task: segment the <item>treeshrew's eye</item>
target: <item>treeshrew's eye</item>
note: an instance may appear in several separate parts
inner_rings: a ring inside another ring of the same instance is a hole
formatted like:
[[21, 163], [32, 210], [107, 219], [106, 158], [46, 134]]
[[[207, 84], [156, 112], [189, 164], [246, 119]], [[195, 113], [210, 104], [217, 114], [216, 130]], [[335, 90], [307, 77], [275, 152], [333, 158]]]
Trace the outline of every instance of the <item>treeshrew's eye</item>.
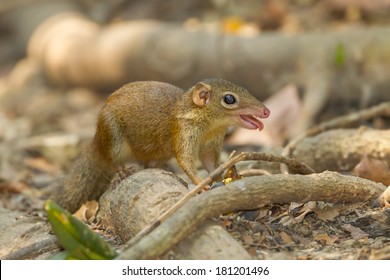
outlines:
[[224, 101], [225, 103], [230, 105], [236, 103], [236, 100], [234, 96], [230, 94], [226, 94], [224, 97]]

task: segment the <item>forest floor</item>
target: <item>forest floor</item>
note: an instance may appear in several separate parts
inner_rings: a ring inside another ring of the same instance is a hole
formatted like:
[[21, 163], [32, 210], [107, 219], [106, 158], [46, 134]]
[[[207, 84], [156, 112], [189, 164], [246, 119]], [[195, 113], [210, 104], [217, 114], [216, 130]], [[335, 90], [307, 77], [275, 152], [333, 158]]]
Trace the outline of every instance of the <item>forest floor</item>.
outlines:
[[[105, 98], [85, 89], [55, 90], [49, 88], [42, 92], [23, 92], [10, 97], [7, 102], [6, 112], [24, 112], [14, 119], [0, 115], [3, 141], [0, 143], [2, 176], [0, 178], [0, 207], [11, 210], [16, 216], [0, 219], [0, 232], [11, 232], [12, 241], [4, 239], [0, 242], [2, 249], [0, 254], [7, 254], [32, 242], [27, 236], [41, 232], [32, 221], [47, 225], [42, 205], [44, 200], [40, 198], [54, 181], [65, 173], [75, 156], [80, 152], [81, 148], [93, 135], [95, 123], [95, 116], [103, 103]], [[258, 210], [234, 213], [220, 217], [216, 221], [230, 232], [232, 236], [242, 244], [254, 258], [267, 259], [390, 259], [390, 209], [373, 207], [370, 202], [344, 205], [318, 202], [309, 202], [304, 204], [296, 203], [266, 206]], [[106, 238], [115, 240], [116, 245], [120, 247], [121, 241], [116, 237], [102, 231]], [[25, 222], [29, 226], [19, 226]]]
[[[23, 68], [25, 76], [16, 77], [11, 75], [16, 61], [12, 65], [8, 64], [0, 67], [0, 237], [0, 258], [40, 241], [50, 235], [43, 206], [45, 195], [56, 180], [67, 174], [73, 160], [80, 152], [85, 144], [93, 137], [97, 114], [107, 96], [86, 88], [63, 89], [51, 86], [46, 80], [34, 76], [34, 69], [20, 62], [17, 67]], [[289, 204], [278, 204], [265, 206], [259, 210], [228, 214], [214, 219], [221, 225], [256, 259], [390, 259], [390, 209], [385, 207], [374, 207], [371, 202], [351, 204], [335, 204], [320, 202], [310, 202], [299, 204], [293, 202]], [[274, 4], [267, 6], [267, 13], [260, 13], [252, 23], [258, 24], [260, 30], [293, 33], [325, 27], [335, 29], [358, 25], [387, 24], [385, 15], [379, 12], [382, 6], [366, 6], [371, 1], [358, 1], [361, 6], [333, 5], [327, 12], [319, 7], [305, 10], [286, 1], [267, 1]], [[248, 27], [242, 21], [244, 16], [226, 17], [223, 21], [227, 31], [235, 34], [237, 27]], [[122, 246], [119, 238], [101, 229], [94, 220], [88, 223], [117, 247]], [[45, 258], [58, 251], [58, 247], [51, 247], [41, 254], [29, 256], [33, 258]], [[378, 120], [367, 124], [373, 127], [378, 126], [383, 129], [389, 129], [388, 120]], [[286, 143], [287, 139], [279, 138], [278, 142]], [[242, 146], [240, 151], [250, 147]], [[319, 1], [295, 1], [299, 2], [315, 2]], [[342, 4], [350, 1], [338, 1]]]

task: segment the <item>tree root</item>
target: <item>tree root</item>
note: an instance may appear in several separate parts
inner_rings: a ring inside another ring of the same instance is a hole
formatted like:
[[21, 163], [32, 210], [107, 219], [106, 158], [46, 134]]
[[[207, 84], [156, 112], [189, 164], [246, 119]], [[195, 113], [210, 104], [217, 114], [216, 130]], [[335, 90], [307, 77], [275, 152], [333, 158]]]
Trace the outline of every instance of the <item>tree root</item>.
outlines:
[[52, 251], [57, 248], [58, 248], [56, 236], [50, 236], [48, 238], [32, 244], [21, 248], [17, 250], [14, 252], [10, 253], [2, 258], [4, 260], [18, 260], [33, 259], [42, 254], [47, 252]]
[[258, 160], [274, 162], [280, 162], [284, 163], [299, 173], [304, 174], [309, 174], [314, 173], [313, 169], [303, 163], [299, 162], [292, 158], [288, 157], [278, 156], [265, 153], [239, 153], [241, 154], [228, 158], [230, 159], [220, 166], [199, 184], [176, 203], [163, 214], [154, 222], [150, 226], [146, 227], [142, 230], [132, 239], [126, 244], [126, 249], [132, 246], [139, 241], [142, 237], [146, 235], [158, 226], [164, 221], [168, 218], [174, 213], [190, 199], [203, 190], [204, 186], [205, 187], [221, 175], [224, 171], [241, 161], [254, 160]]
[[372, 200], [378, 197], [385, 189], [383, 185], [361, 178], [341, 175], [337, 173], [327, 171], [320, 174], [303, 175], [291, 175], [287, 176], [282, 174], [268, 176], [250, 177], [236, 181], [226, 186], [203, 193], [191, 199], [191, 202], [184, 205], [164, 222], [146, 236], [138, 238], [137, 242], [130, 242], [133, 246], [127, 245], [123, 252], [119, 255], [118, 259], [152, 259], [157, 258], [183, 239], [197, 226], [209, 218], [234, 211], [256, 209], [264, 205], [275, 203], [285, 203], [293, 201], [302, 203], [315, 200], [336, 203], [348, 203]]
[[298, 160], [302, 161], [311, 166], [318, 172], [327, 170], [348, 172], [353, 170], [358, 163], [365, 157], [385, 161], [390, 163], [390, 130], [382, 130], [370, 129], [366, 127], [362, 127], [358, 129], [338, 129], [327, 131], [313, 137], [309, 137], [302, 140], [294, 149], [292, 156]]
[[[338, 128], [347, 127], [356, 122], [371, 119], [377, 117], [385, 116], [390, 117], [390, 102], [384, 102], [379, 105], [357, 112], [342, 116], [320, 124], [309, 129], [304, 132], [288, 143], [281, 153], [282, 156], [288, 156], [292, 155], [293, 150], [298, 146], [298, 144], [308, 137], [317, 135], [325, 131], [332, 129]], [[288, 169], [285, 164], [281, 164], [281, 172], [284, 174], [288, 174]]]

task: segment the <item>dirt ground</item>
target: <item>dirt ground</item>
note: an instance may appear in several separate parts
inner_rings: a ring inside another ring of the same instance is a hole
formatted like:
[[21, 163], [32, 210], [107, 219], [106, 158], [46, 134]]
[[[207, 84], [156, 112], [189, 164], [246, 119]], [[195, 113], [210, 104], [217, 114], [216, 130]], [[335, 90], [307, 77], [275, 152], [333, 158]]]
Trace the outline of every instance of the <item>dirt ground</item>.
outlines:
[[[63, 88], [52, 86], [28, 61], [10, 59], [0, 67], [0, 259], [13, 258], [46, 259], [60, 251], [50, 230], [43, 207], [46, 196], [61, 178], [66, 175], [74, 159], [93, 136], [97, 114], [107, 96], [107, 92], [98, 92], [89, 88]], [[319, 202], [295, 203], [269, 205], [255, 211], [245, 211], [227, 214], [214, 220], [222, 226], [256, 259], [349, 259], [390, 259], [390, 208], [373, 206], [372, 201], [353, 204], [336, 204]], [[324, 1], [333, 4], [324, 10], [324, 6], [313, 5], [321, 1], [266, 1], [268, 5], [255, 18], [243, 16], [250, 11], [243, 9], [238, 17], [223, 17], [222, 21], [227, 31], [235, 34], [236, 28], [257, 25], [259, 30], [292, 33], [321, 29], [341, 29], [347, 26], [383, 25], [390, 24], [379, 3], [370, 5], [371, 1], [357, 1], [360, 5], [350, 5], [348, 1], [340, 1], [339, 5], [331, 1]], [[110, 231], [105, 230], [96, 220], [87, 222], [94, 231], [98, 232], [119, 250], [124, 243]], [[244, 136], [230, 143], [223, 156], [228, 157], [228, 149], [245, 150], [258, 150], [266, 148], [251, 145], [240, 145], [246, 141]], [[385, 130], [390, 128], [388, 116], [363, 123], [367, 126]], [[273, 134], [280, 147], [288, 142], [286, 135]], [[390, 184], [388, 180], [390, 172], [389, 161], [385, 165], [384, 185]], [[182, 176], [180, 169], [174, 164], [169, 167]], [[295, 2], [313, 3], [303, 8]], [[198, 12], [206, 18], [209, 10]], [[264, 139], [264, 146], [270, 141], [269, 134]], [[120, 16], [124, 18], [132, 18], [130, 14]], [[326, 119], [338, 116], [326, 115]], [[386, 154], [390, 159], [390, 150]]]
[[[35, 93], [28, 92], [21, 98], [7, 106], [9, 112], [21, 111], [23, 115], [11, 118], [2, 116], [2, 141], [0, 147], [2, 156], [1, 166], [3, 171], [0, 182], [1, 190], [0, 207], [8, 210], [0, 221], [1, 243], [1, 255], [4, 256], [37, 242], [43, 242], [50, 237], [49, 229], [42, 206], [46, 192], [60, 176], [64, 175], [71, 161], [93, 134], [95, 116], [105, 98], [85, 89], [69, 90], [65, 91], [49, 89], [45, 92]], [[215, 220], [228, 230], [234, 238], [240, 242], [254, 258], [265, 259], [388, 259], [390, 255], [390, 209], [373, 207], [371, 202], [364, 203], [339, 205], [320, 202], [310, 202], [303, 204], [270, 205], [259, 210], [228, 214]], [[93, 221], [90, 225], [120, 248], [122, 242], [115, 236], [102, 230]], [[48, 247], [49, 252], [58, 252], [56, 246]], [[40, 254], [32, 257], [48, 257], [51, 253]]]

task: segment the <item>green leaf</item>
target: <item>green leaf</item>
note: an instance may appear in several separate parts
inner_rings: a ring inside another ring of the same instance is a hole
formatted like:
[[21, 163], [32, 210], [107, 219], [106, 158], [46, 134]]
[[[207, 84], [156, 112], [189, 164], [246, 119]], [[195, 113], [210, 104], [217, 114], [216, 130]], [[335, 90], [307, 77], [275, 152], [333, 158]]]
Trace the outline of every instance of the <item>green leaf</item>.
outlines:
[[345, 64], [346, 58], [346, 50], [344, 44], [340, 42], [340, 43], [337, 44], [334, 55], [334, 62], [336, 66], [341, 66]]
[[50, 257], [51, 260], [67, 260], [71, 259], [70, 254], [68, 251], [62, 251], [64, 252], [60, 252], [56, 254], [55, 255]]
[[61, 246], [66, 250], [65, 254], [58, 256], [64, 259], [73, 259], [106, 260], [115, 258], [118, 254], [105, 240], [91, 230], [82, 222], [70, 214], [52, 201], [48, 200], [45, 204], [45, 209], [47, 212], [49, 221], [56, 236]]

